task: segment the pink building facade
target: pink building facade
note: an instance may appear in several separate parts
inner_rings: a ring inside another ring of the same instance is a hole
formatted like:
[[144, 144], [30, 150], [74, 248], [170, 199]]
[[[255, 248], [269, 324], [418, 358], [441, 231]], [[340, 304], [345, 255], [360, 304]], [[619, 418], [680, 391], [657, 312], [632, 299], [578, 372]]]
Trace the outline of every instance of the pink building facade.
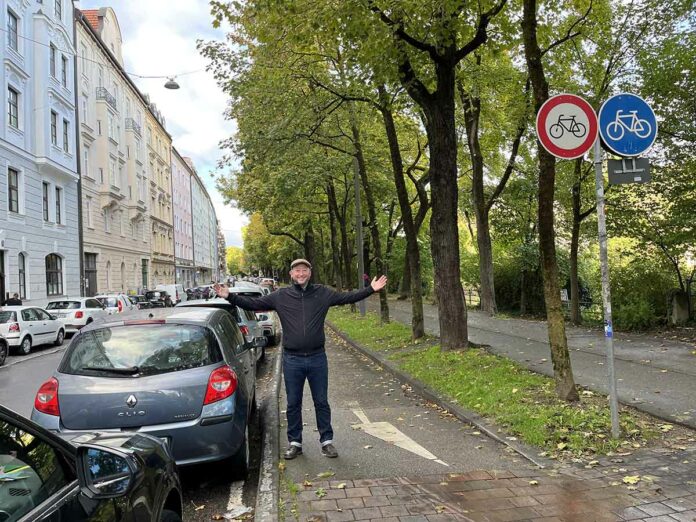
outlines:
[[172, 147], [172, 181], [175, 249], [176, 277], [176, 282], [182, 284], [186, 289], [194, 286], [194, 251], [191, 194], [191, 180], [192, 172], [188, 164], [180, 155], [176, 149]]

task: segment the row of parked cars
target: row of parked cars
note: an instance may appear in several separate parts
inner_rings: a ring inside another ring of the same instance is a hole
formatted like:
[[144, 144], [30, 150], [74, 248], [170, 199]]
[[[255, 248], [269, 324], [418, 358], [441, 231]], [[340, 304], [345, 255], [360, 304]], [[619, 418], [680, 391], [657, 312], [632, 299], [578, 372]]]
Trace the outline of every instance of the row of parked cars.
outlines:
[[[256, 405], [256, 369], [268, 340], [277, 341], [278, 331], [274, 312], [260, 313], [253, 332], [250, 327], [255, 314], [232, 305], [226, 300], [215, 298], [181, 301], [174, 307], [136, 309], [95, 317], [75, 334], [56, 371], [37, 391], [30, 422], [0, 407], [0, 522], [29, 519], [64, 520], [140, 520], [172, 522], [181, 520], [181, 488], [175, 467], [225, 460], [230, 474], [240, 479], [246, 476], [249, 465], [249, 422]], [[250, 296], [264, 295], [265, 291], [247, 285], [230, 290]], [[275, 325], [264, 332], [263, 322]], [[125, 499], [115, 505], [114, 499]]]

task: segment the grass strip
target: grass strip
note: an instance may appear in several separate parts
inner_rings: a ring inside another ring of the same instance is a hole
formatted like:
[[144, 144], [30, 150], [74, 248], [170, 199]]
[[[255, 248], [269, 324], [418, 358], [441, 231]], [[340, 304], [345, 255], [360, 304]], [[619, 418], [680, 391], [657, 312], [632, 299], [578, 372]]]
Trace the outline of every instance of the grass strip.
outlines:
[[512, 436], [544, 450], [544, 454], [551, 457], [601, 455], [624, 451], [631, 451], [644, 445], [659, 434], [661, 425], [655, 419], [626, 408], [620, 412], [621, 438], [612, 440], [610, 413], [608, 401], [588, 390], [580, 390], [581, 400], [573, 404], [558, 399], [555, 394], [553, 379], [528, 370], [512, 360], [492, 354], [481, 348], [471, 348], [463, 351], [441, 352], [439, 346], [429, 342], [412, 343], [410, 326], [397, 322], [381, 325], [378, 314], [368, 312], [364, 318], [344, 307], [331, 309], [328, 319], [351, 338], [363, 346], [386, 356], [402, 370], [444, 395], [451, 401], [490, 419]]

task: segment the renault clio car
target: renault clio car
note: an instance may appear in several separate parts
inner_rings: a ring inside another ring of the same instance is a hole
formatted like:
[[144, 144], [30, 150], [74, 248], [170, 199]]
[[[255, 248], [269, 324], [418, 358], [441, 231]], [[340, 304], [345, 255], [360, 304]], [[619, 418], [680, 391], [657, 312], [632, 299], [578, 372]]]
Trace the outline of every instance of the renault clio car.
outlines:
[[82, 329], [72, 340], [53, 376], [39, 388], [31, 418], [43, 427], [69, 438], [93, 431], [143, 433], [167, 440], [178, 466], [230, 459], [232, 474], [246, 476], [249, 460], [249, 422], [255, 399], [255, 360], [238, 327], [226, 312], [212, 308], [159, 308], [109, 316]]

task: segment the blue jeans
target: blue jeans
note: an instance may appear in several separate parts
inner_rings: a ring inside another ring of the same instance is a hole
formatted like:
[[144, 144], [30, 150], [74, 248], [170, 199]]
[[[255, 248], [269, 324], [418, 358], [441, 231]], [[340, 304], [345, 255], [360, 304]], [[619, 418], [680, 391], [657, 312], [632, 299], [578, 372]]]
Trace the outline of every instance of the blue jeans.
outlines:
[[315, 409], [316, 421], [320, 436], [320, 443], [324, 445], [333, 441], [333, 432], [331, 424], [331, 412], [328, 400], [328, 365], [326, 353], [322, 352], [306, 356], [293, 354], [283, 351], [283, 372], [287, 401], [287, 434], [290, 445], [302, 445], [302, 408], [303, 394], [305, 379], [309, 382]]

